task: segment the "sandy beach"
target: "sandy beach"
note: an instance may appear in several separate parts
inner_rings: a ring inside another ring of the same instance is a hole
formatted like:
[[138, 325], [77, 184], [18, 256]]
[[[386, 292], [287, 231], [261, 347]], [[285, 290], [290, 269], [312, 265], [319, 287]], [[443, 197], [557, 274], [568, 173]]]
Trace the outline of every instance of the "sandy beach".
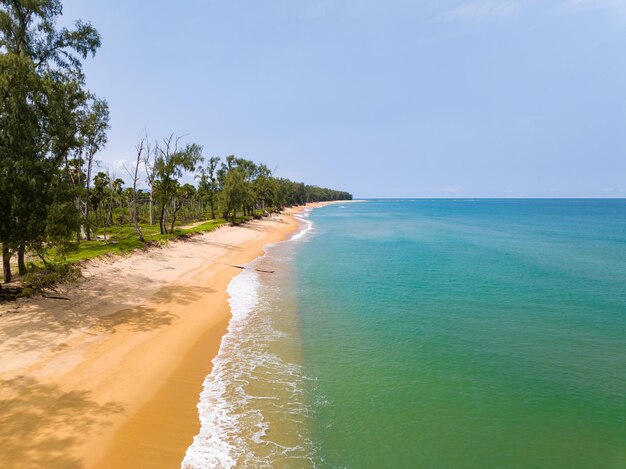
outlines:
[[87, 263], [80, 284], [62, 290], [70, 301], [37, 298], [0, 305], [0, 467], [103, 468], [178, 467], [199, 426], [196, 406], [204, 378], [211, 371], [211, 360], [217, 352], [230, 317], [226, 287], [240, 270], [231, 266], [245, 264], [262, 254], [264, 245], [285, 239], [298, 229], [299, 223], [293, 215], [299, 208], [236, 227], [226, 227], [182, 241], [171, 242], [167, 247], [138, 252], [126, 257], [99, 259]]

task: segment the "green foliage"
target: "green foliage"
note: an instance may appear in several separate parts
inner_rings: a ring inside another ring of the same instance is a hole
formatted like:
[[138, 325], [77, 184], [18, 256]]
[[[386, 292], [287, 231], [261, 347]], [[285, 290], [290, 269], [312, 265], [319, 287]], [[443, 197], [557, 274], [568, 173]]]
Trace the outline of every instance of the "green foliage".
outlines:
[[65, 254], [65, 260], [69, 263], [74, 263], [83, 261], [107, 254], [120, 255], [125, 255], [135, 250], [145, 248], [146, 244], [163, 243], [175, 239], [179, 237], [197, 233], [209, 232], [225, 224], [224, 220], [219, 219], [215, 220], [210, 220], [188, 229], [178, 229], [173, 233], [161, 235], [158, 227], [149, 225], [147, 223], [140, 225], [146, 239], [146, 243], [142, 243], [137, 237], [134, 227], [130, 225], [120, 226], [110, 228], [107, 241], [101, 240], [83, 241], [78, 245], [74, 243], [73, 250]]
[[[237, 223], [283, 207], [311, 202], [352, 198], [349, 193], [321, 188], [274, 177], [267, 166], [231, 155], [222, 160], [217, 157], [209, 158], [203, 168], [202, 147], [196, 144], [181, 144], [181, 137], [170, 136], [152, 147], [146, 137], [138, 148], [136, 163], [130, 187], [125, 188], [123, 180], [103, 171], [92, 176], [95, 155], [106, 146], [110, 115], [107, 103], [85, 89], [82, 61], [96, 52], [101, 42], [100, 36], [90, 24], [79, 21], [71, 28], [58, 28], [56, 23], [62, 12], [61, 0], [0, 0], [0, 242], [5, 249], [5, 269], [10, 270], [9, 258], [12, 252], [33, 251], [48, 265], [84, 260], [105, 253], [123, 253], [145, 246], [144, 242], [163, 242], [174, 237], [213, 229], [227, 222]], [[149, 190], [145, 192], [138, 188], [140, 162], [145, 166]], [[204, 220], [211, 219], [186, 230], [176, 229], [177, 223]], [[185, 176], [197, 170], [198, 187], [185, 182]], [[154, 206], [160, 212], [158, 229], [152, 225]]]
[[199, 179], [198, 191], [198, 195], [200, 199], [208, 203], [210, 210], [211, 218], [215, 220], [215, 212], [217, 200], [218, 187], [218, 183], [216, 171], [220, 160], [218, 157], [211, 157], [208, 161], [207, 168], [201, 167], [199, 175], [195, 177]]
[[88, 23], [77, 21], [73, 30], [66, 28], [56, 29], [56, 21], [62, 13], [62, 4], [60, 0], [0, 0], [0, 47], [6, 49], [10, 53], [27, 55], [36, 66], [42, 68], [50, 66], [60, 70], [81, 70], [81, 59], [85, 59], [89, 54], [94, 55], [101, 44], [101, 39], [97, 31]]
[[65, 284], [76, 282], [81, 276], [81, 271], [77, 266], [65, 263], [61, 264], [51, 264], [44, 267], [35, 265], [31, 265], [30, 272], [25, 276], [24, 281], [25, 287], [22, 291], [22, 296], [29, 296], [36, 292], [40, 292], [46, 289], [54, 288], [58, 284], [64, 283]]
[[[160, 226], [160, 230], [161, 234], [166, 234], [174, 228], [177, 213], [180, 208], [179, 200], [175, 197], [179, 194], [179, 184], [178, 179], [183, 176], [184, 171], [192, 171], [202, 159], [202, 147], [196, 144], [189, 144], [181, 148], [179, 146], [181, 138], [173, 135], [163, 140], [163, 145], [156, 147], [157, 156], [154, 163], [154, 169], [156, 177], [156, 191], [161, 205]], [[172, 228], [168, 231], [166, 218], [167, 210], [169, 204], [172, 204]]]
[[[100, 36], [90, 24], [77, 22], [72, 29], [56, 27], [56, 22], [62, 11], [60, 0], [0, 0], [0, 200], [0, 242], [11, 250], [22, 249], [28, 246], [43, 254], [48, 247], [57, 244], [57, 248], [62, 251], [72, 230], [76, 228], [78, 212], [76, 183], [78, 164], [72, 160], [72, 154], [80, 148], [79, 134], [82, 111], [89, 95], [83, 88], [82, 62], [89, 54], [93, 55], [100, 44]], [[5, 267], [5, 278], [11, 278]]]
[[187, 229], [183, 229], [178, 232], [183, 235], [197, 233], [208, 232], [213, 230], [227, 223], [222, 219], [212, 219], [199, 225]]
[[80, 134], [85, 152], [89, 155], [93, 155], [100, 150], [104, 148], [108, 140], [107, 132], [109, 128], [109, 109], [106, 101], [92, 96], [89, 105], [85, 110], [81, 124]]
[[237, 208], [242, 206], [245, 204], [247, 197], [247, 189], [244, 172], [241, 168], [235, 167], [227, 171], [226, 171], [222, 179], [221, 204], [224, 209], [223, 216], [225, 218], [230, 218], [234, 221]]

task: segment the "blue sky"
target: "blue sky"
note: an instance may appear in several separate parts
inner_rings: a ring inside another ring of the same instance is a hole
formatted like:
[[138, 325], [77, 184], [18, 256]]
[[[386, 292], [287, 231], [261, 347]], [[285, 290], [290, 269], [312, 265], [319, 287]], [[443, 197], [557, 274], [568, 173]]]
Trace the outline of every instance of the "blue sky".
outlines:
[[65, 0], [65, 22], [79, 18], [91, 21], [103, 36], [103, 47], [85, 67], [90, 89], [109, 100], [112, 117], [109, 144], [99, 159], [122, 177], [121, 162], [133, 159], [134, 146], [145, 129], [154, 138], [177, 132], [204, 146], [206, 156], [236, 155], [268, 164], [278, 175], [353, 192], [357, 197], [626, 197], [626, 0], [449, 0], [427, 1], [389, 0], [209, 0], [173, 1]]

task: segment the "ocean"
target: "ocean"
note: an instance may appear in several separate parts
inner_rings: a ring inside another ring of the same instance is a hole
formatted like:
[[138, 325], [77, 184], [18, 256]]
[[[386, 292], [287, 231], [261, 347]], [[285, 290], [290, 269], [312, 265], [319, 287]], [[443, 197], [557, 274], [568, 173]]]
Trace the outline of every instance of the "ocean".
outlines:
[[303, 218], [303, 231], [291, 240], [271, 246], [250, 267], [276, 271], [272, 274], [246, 269], [229, 286], [233, 318], [199, 401], [202, 429], [187, 452], [182, 467], [466, 468], [626, 468], [626, 200], [400, 200], [336, 204], [309, 211]]

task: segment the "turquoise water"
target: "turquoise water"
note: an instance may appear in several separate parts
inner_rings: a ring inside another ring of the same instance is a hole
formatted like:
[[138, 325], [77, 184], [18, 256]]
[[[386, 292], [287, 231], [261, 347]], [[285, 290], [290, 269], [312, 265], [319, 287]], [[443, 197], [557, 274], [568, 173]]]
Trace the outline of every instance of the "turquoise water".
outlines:
[[314, 465], [321, 467], [626, 467], [626, 200], [379, 200], [321, 208], [310, 213], [314, 228], [302, 241], [285, 248], [296, 274], [282, 285], [297, 291], [297, 315], [305, 393], [311, 408], [309, 423], [315, 444]]
[[376, 200], [324, 207], [309, 212], [296, 239], [268, 247], [266, 255], [250, 264], [229, 286], [233, 316], [211, 374], [206, 378], [198, 407], [202, 426], [182, 464], [184, 468], [229, 467], [314, 468], [626, 468], [626, 200]]

